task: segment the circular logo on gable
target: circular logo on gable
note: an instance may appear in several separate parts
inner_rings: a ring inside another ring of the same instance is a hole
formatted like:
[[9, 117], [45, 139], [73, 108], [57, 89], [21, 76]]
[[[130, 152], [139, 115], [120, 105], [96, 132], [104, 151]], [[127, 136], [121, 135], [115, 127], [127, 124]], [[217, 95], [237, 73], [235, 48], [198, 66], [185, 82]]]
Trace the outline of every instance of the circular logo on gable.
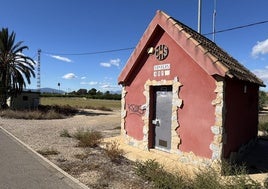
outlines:
[[168, 47], [165, 45], [160, 45], [156, 47], [155, 52], [156, 58], [161, 61], [167, 58], [169, 51]]

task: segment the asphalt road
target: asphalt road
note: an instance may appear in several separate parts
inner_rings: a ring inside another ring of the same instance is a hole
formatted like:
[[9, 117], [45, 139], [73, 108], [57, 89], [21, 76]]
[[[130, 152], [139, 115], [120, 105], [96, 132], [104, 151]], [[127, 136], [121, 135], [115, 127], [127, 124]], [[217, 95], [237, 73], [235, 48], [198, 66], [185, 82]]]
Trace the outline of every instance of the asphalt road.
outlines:
[[82, 186], [73, 180], [69, 177], [63, 174], [54, 167], [17, 141], [11, 136], [6, 133], [0, 128], [0, 188], [3, 189], [78, 189], [87, 188]]

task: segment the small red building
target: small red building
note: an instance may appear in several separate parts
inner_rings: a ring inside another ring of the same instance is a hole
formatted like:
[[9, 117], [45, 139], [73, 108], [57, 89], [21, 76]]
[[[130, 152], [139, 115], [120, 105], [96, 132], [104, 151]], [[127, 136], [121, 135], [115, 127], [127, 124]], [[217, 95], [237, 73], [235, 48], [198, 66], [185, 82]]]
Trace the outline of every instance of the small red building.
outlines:
[[158, 11], [146, 30], [118, 78], [118, 83], [122, 85], [122, 103], [121, 132], [129, 144], [146, 150], [155, 149], [177, 154], [183, 161], [191, 162], [197, 159], [206, 160], [220, 160], [224, 158], [229, 158], [232, 152], [238, 152], [241, 146], [245, 146], [257, 137], [258, 121], [258, 97], [259, 87], [264, 85], [262, 81], [213, 42], [190, 28], [161, 11]]

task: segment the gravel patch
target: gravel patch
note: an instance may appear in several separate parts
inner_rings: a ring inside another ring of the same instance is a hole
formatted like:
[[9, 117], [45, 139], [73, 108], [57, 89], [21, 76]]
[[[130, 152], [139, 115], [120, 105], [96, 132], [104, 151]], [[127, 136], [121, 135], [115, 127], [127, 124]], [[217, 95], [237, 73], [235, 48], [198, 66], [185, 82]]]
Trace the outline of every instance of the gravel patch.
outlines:
[[66, 119], [46, 120], [36, 120], [8, 119], [0, 118], [0, 125], [32, 148], [36, 151], [41, 151], [45, 149], [52, 149], [58, 151], [59, 155], [50, 155], [45, 157], [71, 175], [79, 180], [90, 188], [133, 188], [137, 189], [148, 188], [152, 188], [151, 184], [143, 180], [136, 175], [133, 166], [134, 162], [124, 158], [121, 159], [120, 163], [116, 163], [111, 161], [103, 149], [99, 147], [95, 148], [83, 148], [77, 147], [77, 140], [73, 138], [61, 137], [60, 134], [63, 130], [67, 130], [71, 135], [79, 129], [92, 130], [100, 131], [105, 138], [117, 136], [120, 134], [120, 111], [107, 112], [96, 110], [86, 110], [82, 113]]

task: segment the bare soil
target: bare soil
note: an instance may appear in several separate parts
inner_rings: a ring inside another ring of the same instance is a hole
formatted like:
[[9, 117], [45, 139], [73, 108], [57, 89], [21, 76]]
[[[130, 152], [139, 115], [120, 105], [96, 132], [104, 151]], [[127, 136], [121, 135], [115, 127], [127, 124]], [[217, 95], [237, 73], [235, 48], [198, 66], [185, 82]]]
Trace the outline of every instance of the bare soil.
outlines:
[[68, 119], [43, 120], [4, 119], [0, 117], [0, 125], [32, 148], [36, 151], [40, 151], [48, 149], [52, 149], [59, 152], [59, 154], [46, 156], [48, 159], [68, 173], [79, 180], [90, 188], [130, 188], [141, 189], [152, 188], [151, 184], [143, 180], [135, 174], [133, 162], [127, 159], [123, 158], [118, 162], [112, 162], [108, 156], [105, 153], [104, 149], [100, 147], [92, 148], [83, 148], [77, 147], [77, 140], [73, 138], [61, 137], [60, 135], [65, 128], [71, 135], [79, 129], [87, 129], [99, 131], [103, 134], [104, 137], [112, 137], [120, 134], [120, 110], [109, 112], [94, 110], [87, 110]]

